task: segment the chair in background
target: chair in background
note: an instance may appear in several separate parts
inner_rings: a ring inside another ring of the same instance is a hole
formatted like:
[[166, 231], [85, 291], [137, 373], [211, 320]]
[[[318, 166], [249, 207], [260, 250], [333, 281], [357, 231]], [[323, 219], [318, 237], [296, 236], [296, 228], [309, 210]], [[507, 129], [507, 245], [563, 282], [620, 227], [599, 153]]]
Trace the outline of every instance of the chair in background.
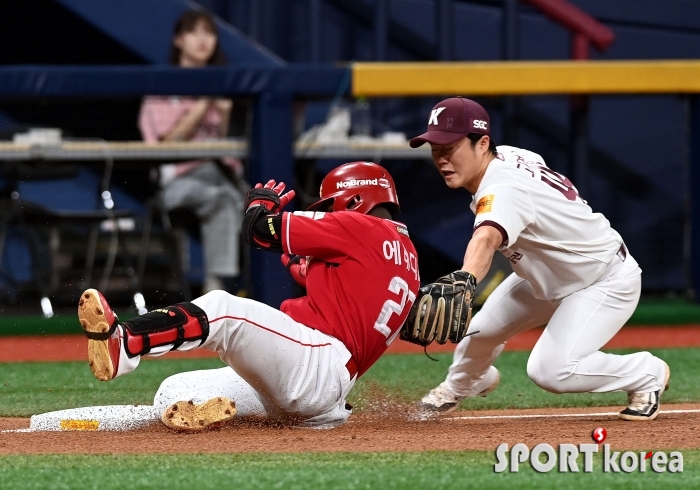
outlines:
[[[101, 209], [57, 209], [25, 199], [20, 193], [20, 182], [49, 183], [77, 177], [80, 171], [79, 166], [63, 163], [54, 166], [48, 162], [5, 162], [0, 172], [6, 185], [0, 201], [0, 258], [4, 250], [7, 233], [10, 226], [16, 227], [27, 243], [32, 265], [32, 284], [39, 294], [42, 311], [46, 317], [53, 316], [53, 307], [50, 296], [62, 293], [75, 294], [92, 285], [98, 246], [98, 238], [101, 231], [110, 233], [110, 242], [98, 286], [102, 290], [108, 289], [116, 259], [120, 257], [133, 294], [134, 307], [141, 313], [146, 312], [145, 303], [134, 265], [134, 260], [125, 243], [120, 228], [120, 220], [134, 218], [134, 211], [127, 209], [115, 209], [111, 194], [107, 188], [109, 181], [103, 178], [100, 189]], [[83, 244], [85, 259], [80, 280], [75, 284], [67, 284], [60, 281], [53, 252], [57, 250], [61, 234], [72, 229], [87, 230], [87, 243]], [[34, 232], [45, 233], [46, 246], [42, 246]]]

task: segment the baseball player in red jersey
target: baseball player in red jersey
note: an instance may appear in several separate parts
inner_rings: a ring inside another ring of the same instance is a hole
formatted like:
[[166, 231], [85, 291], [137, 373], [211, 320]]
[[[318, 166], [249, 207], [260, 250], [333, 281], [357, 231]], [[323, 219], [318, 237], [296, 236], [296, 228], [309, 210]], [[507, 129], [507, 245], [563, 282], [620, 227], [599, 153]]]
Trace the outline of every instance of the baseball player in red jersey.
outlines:
[[169, 306], [123, 322], [119, 321], [100, 292], [90, 288], [82, 294], [78, 311], [80, 322], [89, 340], [88, 354], [92, 371], [98, 379], [109, 380], [135, 370], [142, 355], [160, 355], [172, 350], [208, 349], [218, 353], [227, 366], [223, 368], [177, 374], [164, 380], [155, 396], [154, 405], [161, 411], [163, 424], [175, 430], [195, 431], [213, 427], [235, 417], [262, 416], [305, 427], [328, 428], [344, 424], [352, 410], [344, 401], [357, 378], [369, 369], [395, 338], [411, 307], [419, 286], [417, 255], [405, 225], [392, 219], [400, 210], [393, 179], [383, 167], [369, 162], [352, 162], [333, 169], [323, 180], [320, 200], [304, 212], [282, 212], [282, 208], [293, 198], [294, 191], [284, 192], [284, 184], [271, 181], [264, 186], [259, 184], [248, 193], [243, 230], [248, 244], [282, 254], [282, 262], [297, 281], [306, 288], [307, 296], [284, 301], [279, 309], [217, 290], [189, 302]]
[[441, 101], [432, 110], [425, 133], [411, 140], [413, 148], [429, 142], [436, 167], [450, 189], [464, 187], [473, 195], [471, 210], [475, 215], [474, 232], [465, 252], [462, 271], [481, 281], [489, 270], [494, 252], [500, 251], [511, 261], [514, 272], [495, 289], [471, 322], [470, 329], [479, 332], [459, 342], [446, 380], [422, 399], [420, 406], [427, 414], [455, 409], [462, 399], [486, 394], [496, 387], [501, 376], [492, 364], [510, 338], [519, 332], [546, 324], [546, 328], [531, 353], [527, 367], [528, 376], [542, 388], [555, 393], [624, 391], [628, 393], [628, 407], [619, 413], [619, 418], [631, 421], [653, 420], [659, 414], [660, 398], [668, 383], [670, 371], [665, 362], [647, 352], [619, 355], [601, 352], [601, 348], [616, 334], [635, 310], [641, 292], [641, 270], [618, 234], [602, 214], [594, 212], [566, 177], [548, 168], [541, 156], [527, 150], [508, 146], [496, 146], [490, 138], [490, 122], [488, 114], [480, 104], [468, 99], [457, 97]]

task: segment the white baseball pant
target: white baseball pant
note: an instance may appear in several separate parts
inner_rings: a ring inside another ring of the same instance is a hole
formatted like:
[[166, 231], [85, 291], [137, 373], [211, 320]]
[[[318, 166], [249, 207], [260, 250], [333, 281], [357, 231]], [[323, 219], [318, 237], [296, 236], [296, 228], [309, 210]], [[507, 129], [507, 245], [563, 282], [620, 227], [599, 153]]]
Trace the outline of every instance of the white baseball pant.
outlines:
[[540, 387], [554, 393], [595, 392], [649, 392], [661, 389], [665, 376], [664, 362], [646, 351], [622, 356], [599, 351], [620, 329], [636, 309], [641, 289], [641, 269], [629, 253], [624, 261], [615, 255], [600, 279], [588, 287], [557, 301], [536, 300], [528, 282], [514, 274], [505, 279], [493, 292], [473, 319], [469, 329], [478, 333], [465, 339], [458, 344], [446, 380], [449, 387], [459, 396], [472, 396], [486, 389], [484, 375], [511, 337], [520, 332], [547, 324], [546, 328], [531, 353], [527, 365], [528, 376]]
[[[231, 295], [223, 291], [213, 291], [192, 301], [206, 312], [209, 321], [210, 335], [201, 347], [218, 353], [228, 367], [176, 374], [164, 380], [155, 396], [154, 405], [162, 410], [176, 401], [189, 400], [199, 403], [218, 396], [225, 396], [235, 401], [237, 406], [236, 417], [261, 416], [290, 421], [302, 426], [318, 428], [329, 428], [343, 424], [352, 411], [345, 408], [345, 399], [355, 382], [345, 366], [351, 356], [344, 344], [335, 338], [299, 323], [281, 311], [261, 303]], [[178, 350], [189, 350], [198, 346], [199, 341], [184, 343]]]

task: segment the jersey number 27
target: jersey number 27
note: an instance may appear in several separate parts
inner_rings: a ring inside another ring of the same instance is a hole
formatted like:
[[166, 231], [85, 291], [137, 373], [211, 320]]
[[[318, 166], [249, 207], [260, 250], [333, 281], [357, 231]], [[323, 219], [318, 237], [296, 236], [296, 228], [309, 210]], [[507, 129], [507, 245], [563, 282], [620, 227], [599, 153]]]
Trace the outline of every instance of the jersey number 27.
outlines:
[[[396, 276], [391, 279], [388, 289], [391, 292], [400, 296], [400, 303], [390, 299], [384, 302], [380, 313], [375, 323], [374, 328], [387, 338], [386, 345], [390, 345], [400, 331], [401, 324], [395, 325], [401, 317], [404, 310], [408, 305], [409, 309], [415, 300], [416, 295], [410, 289], [406, 281], [398, 276]], [[392, 335], [392, 329], [396, 330]], [[392, 322], [391, 326], [388, 325]]]

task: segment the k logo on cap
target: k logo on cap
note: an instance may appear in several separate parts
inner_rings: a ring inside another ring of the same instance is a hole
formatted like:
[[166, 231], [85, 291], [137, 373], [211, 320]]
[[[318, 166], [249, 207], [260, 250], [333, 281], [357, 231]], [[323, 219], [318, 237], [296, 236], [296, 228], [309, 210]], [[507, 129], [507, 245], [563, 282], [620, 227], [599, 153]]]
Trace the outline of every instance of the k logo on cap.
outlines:
[[430, 118], [428, 123], [429, 127], [431, 124], [436, 125], [438, 125], [438, 115], [447, 108], [443, 107], [438, 107], [440, 108], [433, 109], [431, 112]]
[[442, 145], [451, 144], [472, 133], [490, 135], [490, 121], [488, 113], [480, 104], [470, 99], [459, 97], [452, 97], [444, 100], [435, 105], [431, 112], [428, 122], [426, 132], [410, 140], [410, 147], [416, 148], [427, 142]]

